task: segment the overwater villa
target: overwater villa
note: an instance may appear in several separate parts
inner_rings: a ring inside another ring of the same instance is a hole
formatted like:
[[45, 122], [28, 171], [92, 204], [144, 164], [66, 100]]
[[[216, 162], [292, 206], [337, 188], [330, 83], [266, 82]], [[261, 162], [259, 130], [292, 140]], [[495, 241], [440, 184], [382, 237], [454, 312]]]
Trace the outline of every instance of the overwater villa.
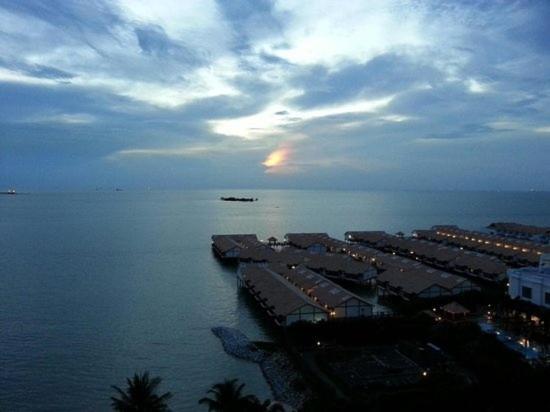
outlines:
[[431, 227], [431, 230], [417, 230], [413, 233], [416, 237], [456, 246], [471, 250], [496, 256], [509, 265], [518, 267], [523, 266], [531, 266], [537, 264], [541, 255], [545, 253], [550, 253], [550, 245], [543, 245], [540, 243], [524, 240], [512, 239], [505, 237], [480, 232], [461, 229], [456, 226], [448, 225], [439, 225]]
[[284, 326], [288, 326], [299, 321], [317, 322], [328, 319], [330, 315], [330, 311], [319, 304], [298, 289], [281, 275], [265, 267], [257, 265], [243, 265], [239, 268], [238, 275], [238, 284], [249, 292], [264, 310], [273, 320], [277, 325]]
[[421, 262], [436, 268], [489, 281], [500, 281], [505, 279], [507, 266], [496, 257], [488, 255], [461, 249], [457, 247], [443, 245], [439, 243], [417, 238], [406, 238], [393, 235], [381, 231], [346, 232], [346, 238], [352, 241], [362, 243], [385, 252], [398, 254]]
[[550, 242], [550, 227], [542, 227], [509, 222], [496, 222], [491, 224], [487, 227], [492, 231], [490, 232], [499, 236], [510, 237], [538, 242], [546, 244]]

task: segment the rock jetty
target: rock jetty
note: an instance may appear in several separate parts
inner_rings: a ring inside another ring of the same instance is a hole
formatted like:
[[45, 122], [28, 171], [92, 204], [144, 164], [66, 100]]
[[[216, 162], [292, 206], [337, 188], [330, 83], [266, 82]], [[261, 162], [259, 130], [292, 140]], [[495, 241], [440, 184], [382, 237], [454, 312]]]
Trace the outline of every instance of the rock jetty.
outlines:
[[266, 380], [271, 388], [275, 400], [290, 406], [293, 408], [299, 409], [308, 398], [310, 394], [308, 390], [298, 390], [294, 388], [294, 384], [300, 377], [299, 373], [295, 370], [291, 362], [283, 352], [277, 351], [273, 353], [267, 352], [258, 348], [254, 343], [249, 340], [247, 336], [237, 329], [225, 327], [215, 327], [211, 330], [221, 341], [224, 349], [227, 353], [240, 359], [258, 363]]

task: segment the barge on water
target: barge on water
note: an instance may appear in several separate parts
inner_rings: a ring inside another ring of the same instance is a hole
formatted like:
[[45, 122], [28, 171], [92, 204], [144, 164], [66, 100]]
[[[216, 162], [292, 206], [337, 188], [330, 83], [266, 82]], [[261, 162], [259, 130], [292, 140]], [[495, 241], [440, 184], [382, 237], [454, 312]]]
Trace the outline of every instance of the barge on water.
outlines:
[[252, 198], [234, 197], [220, 197], [220, 200], [224, 201], [237, 202], [254, 202], [259, 200], [256, 198]]

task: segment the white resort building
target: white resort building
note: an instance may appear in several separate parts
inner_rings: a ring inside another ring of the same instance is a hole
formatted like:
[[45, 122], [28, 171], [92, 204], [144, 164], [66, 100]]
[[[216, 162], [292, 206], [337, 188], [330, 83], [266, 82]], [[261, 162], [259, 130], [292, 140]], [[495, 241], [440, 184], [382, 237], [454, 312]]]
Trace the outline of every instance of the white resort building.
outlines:
[[509, 286], [508, 292], [510, 297], [514, 299], [518, 298], [536, 305], [550, 308], [550, 254], [543, 254], [540, 259], [539, 267], [529, 267], [517, 269], [512, 269], [508, 270]]

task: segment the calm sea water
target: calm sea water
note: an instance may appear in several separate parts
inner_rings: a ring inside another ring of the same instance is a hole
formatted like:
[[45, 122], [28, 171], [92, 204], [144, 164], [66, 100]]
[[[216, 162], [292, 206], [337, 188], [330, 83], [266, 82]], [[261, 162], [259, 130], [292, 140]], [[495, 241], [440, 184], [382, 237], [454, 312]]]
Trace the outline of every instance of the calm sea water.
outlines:
[[[220, 265], [211, 253], [210, 236], [215, 233], [257, 233], [261, 238], [293, 231], [324, 231], [341, 239], [346, 230], [380, 229], [392, 232], [426, 228], [436, 224], [457, 224], [466, 228], [479, 229], [493, 221], [512, 221], [550, 225], [550, 193], [485, 193], [265, 191], [196, 191], [192, 192], [135, 192], [59, 194], [34, 194], [15, 196], [0, 196], [0, 411], [109, 411], [110, 384], [123, 385], [125, 377], [137, 371], [148, 370], [164, 378], [163, 388], [175, 393], [171, 405], [175, 411], [200, 411], [197, 401], [213, 383], [235, 377], [246, 383], [248, 389], [262, 397], [269, 397], [269, 391], [257, 366], [226, 355], [209, 328], [218, 325], [238, 327], [254, 339], [269, 338], [269, 328], [245, 296], [237, 291], [233, 269]], [[217, 200], [222, 195], [239, 195], [259, 197], [258, 203], [228, 203]]]

